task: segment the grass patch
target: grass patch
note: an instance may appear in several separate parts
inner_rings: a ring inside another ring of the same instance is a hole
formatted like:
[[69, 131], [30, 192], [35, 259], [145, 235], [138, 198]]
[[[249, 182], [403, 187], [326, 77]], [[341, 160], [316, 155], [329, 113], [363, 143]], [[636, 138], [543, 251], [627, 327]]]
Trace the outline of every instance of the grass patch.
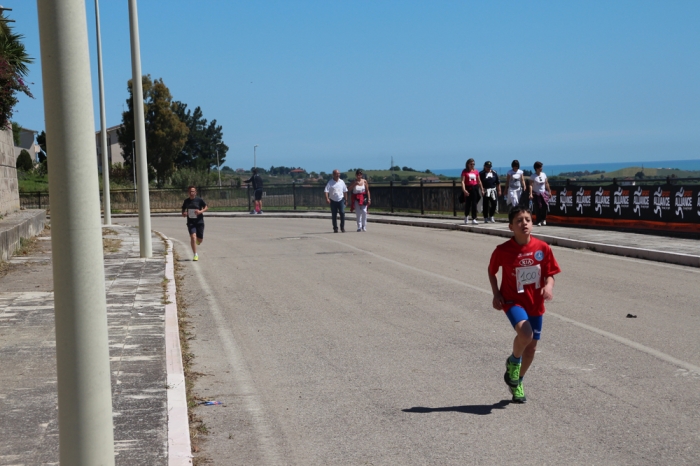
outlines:
[[121, 239], [117, 239], [103, 238], [103, 251], [106, 253], [118, 253], [121, 245], [122, 241]]
[[20, 238], [20, 243], [19, 248], [15, 251], [15, 255], [20, 255], [25, 256], [31, 254], [35, 250], [37, 246], [37, 241], [35, 236], [31, 238]]

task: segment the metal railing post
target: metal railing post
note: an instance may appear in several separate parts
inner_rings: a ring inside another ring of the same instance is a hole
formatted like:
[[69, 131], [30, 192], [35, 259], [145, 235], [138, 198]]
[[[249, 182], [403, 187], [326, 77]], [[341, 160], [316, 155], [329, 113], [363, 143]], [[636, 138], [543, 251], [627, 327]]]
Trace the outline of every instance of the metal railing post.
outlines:
[[293, 202], [294, 210], [297, 210], [296, 195], [296, 183], [293, 183]]
[[420, 198], [421, 215], [424, 215], [424, 182], [421, 178], [420, 183], [420, 192], [421, 200]]
[[453, 212], [453, 216], [456, 217], [457, 215], [456, 195], [455, 190], [456, 192], [456, 180], [452, 180], [452, 198]]
[[394, 213], [394, 199], [393, 182], [393, 178], [390, 182], [390, 199], [391, 213]]
[[61, 465], [115, 465], [111, 383], [99, 188], [95, 150], [95, 132], [85, 0], [37, 1], [47, 142], [51, 150], [49, 165], [49, 201], [52, 214], [52, 252], [54, 293], [59, 437], [59, 459]]

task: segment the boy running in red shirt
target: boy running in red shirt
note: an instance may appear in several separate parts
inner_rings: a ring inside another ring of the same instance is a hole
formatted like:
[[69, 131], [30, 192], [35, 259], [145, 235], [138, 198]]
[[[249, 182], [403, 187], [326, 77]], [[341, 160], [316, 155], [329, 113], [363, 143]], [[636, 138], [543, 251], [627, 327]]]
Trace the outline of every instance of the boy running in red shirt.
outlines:
[[[554, 274], [562, 272], [548, 244], [530, 236], [533, 226], [531, 213], [527, 208], [515, 207], [509, 212], [509, 228], [514, 234], [513, 238], [497, 247], [491, 257], [488, 273], [493, 293], [493, 308], [505, 311], [517, 335], [513, 343], [513, 352], [506, 362], [506, 372], [503, 377], [513, 396], [512, 401], [516, 403], [526, 402], [522, 381], [535, 356], [536, 347], [541, 335], [543, 315], [545, 311], [544, 302], [553, 299]], [[501, 285], [499, 290], [497, 275], [499, 268], [502, 268]]]

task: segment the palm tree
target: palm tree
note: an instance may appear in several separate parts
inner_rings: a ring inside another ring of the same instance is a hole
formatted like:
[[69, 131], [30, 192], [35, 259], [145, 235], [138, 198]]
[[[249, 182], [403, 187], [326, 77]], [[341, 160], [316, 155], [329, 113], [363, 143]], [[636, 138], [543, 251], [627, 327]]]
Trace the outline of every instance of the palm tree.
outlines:
[[14, 107], [18, 101], [16, 95], [18, 91], [33, 98], [32, 94], [24, 80], [29, 72], [28, 64], [33, 63], [33, 59], [28, 55], [22, 41], [23, 35], [14, 33], [5, 20], [4, 14], [0, 12], [0, 127], [4, 128], [8, 126]]

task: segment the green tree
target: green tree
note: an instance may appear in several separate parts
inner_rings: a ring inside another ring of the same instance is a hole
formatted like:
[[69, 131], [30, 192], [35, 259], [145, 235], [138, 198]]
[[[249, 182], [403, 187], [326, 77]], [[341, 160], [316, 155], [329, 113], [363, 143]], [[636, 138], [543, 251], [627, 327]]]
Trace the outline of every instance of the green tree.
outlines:
[[31, 156], [27, 150], [22, 149], [17, 159], [16, 164], [16, 169], [27, 172], [33, 169], [34, 164], [33, 163]]
[[14, 145], [19, 146], [21, 142], [21, 137], [20, 137], [22, 129], [22, 127], [16, 122], [12, 122], [11, 125], [13, 136]]
[[199, 105], [192, 111], [187, 109], [187, 105], [181, 102], [175, 102], [175, 111], [178, 117], [187, 127], [189, 131], [186, 142], [175, 160], [178, 167], [188, 167], [208, 171], [217, 166], [217, 148], [218, 150], [218, 158], [220, 165], [224, 164], [226, 154], [229, 148], [223, 142], [222, 126], [216, 124], [216, 119], [209, 122], [203, 118], [203, 113]]
[[32, 94], [24, 80], [29, 72], [28, 65], [34, 61], [26, 52], [25, 47], [22, 42], [23, 36], [15, 33], [5, 20], [4, 14], [0, 11], [0, 127], [6, 127], [12, 116], [14, 107], [18, 101], [17, 96], [18, 91], [33, 99]]
[[[188, 132], [188, 128], [176, 115], [177, 105], [172, 99], [170, 92], [162, 79], [151, 80], [150, 74], [142, 77], [143, 94], [144, 98], [143, 106], [146, 135], [147, 164], [153, 169], [157, 185], [162, 187], [166, 180], [174, 171], [176, 158], [186, 142]], [[125, 162], [129, 167], [133, 167], [132, 142], [135, 138], [133, 111], [134, 107], [132, 85], [132, 81], [128, 80], [129, 97], [127, 101], [128, 108], [122, 115], [123, 126], [117, 133], [119, 143], [122, 149]]]

